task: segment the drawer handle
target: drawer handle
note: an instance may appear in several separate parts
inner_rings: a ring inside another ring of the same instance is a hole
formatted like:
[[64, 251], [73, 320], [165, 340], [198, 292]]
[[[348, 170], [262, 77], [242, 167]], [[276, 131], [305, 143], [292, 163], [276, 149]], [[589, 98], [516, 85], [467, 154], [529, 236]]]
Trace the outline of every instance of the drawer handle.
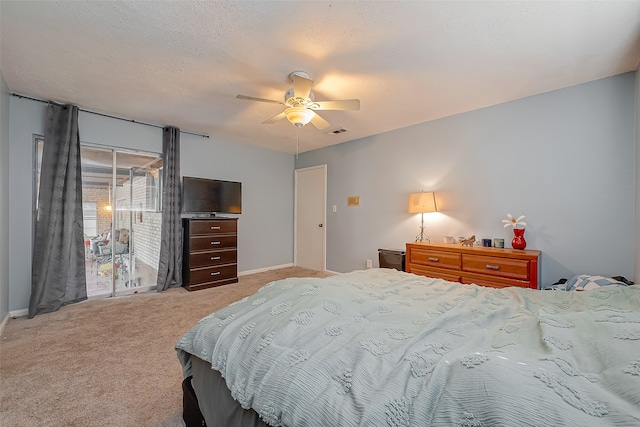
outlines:
[[485, 266], [487, 269], [498, 270], [501, 268], [499, 267], [501, 266], [497, 265], [486, 264]]
[[435, 257], [429, 257], [428, 260], [432, 262], [439, 262], [439, 258]]
[[212, 240], [211, 245], [219, 245], [222, 243], [219, 241], [213, 241]]
[[215, 256], [217, 257], [211, 257], [211, 260], [219, 260], [222, 258], [219, 256]]
[[219, 272], [215, 272], [209, 273], [212, 275], [210, 276], [215, 276], [221, 274], [221, 272], [217, 271]]
[[211, 226], [210, 229], [213, 230], [218, 230], [222, 228], [219, 226]]

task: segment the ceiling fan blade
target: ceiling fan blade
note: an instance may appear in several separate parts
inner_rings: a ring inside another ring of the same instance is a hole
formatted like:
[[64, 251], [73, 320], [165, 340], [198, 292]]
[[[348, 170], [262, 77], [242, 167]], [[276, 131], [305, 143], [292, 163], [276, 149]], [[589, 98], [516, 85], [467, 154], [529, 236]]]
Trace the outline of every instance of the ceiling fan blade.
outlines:
[[279, 101], [261, 98], [253, 97], [242, 95], [237, 95], [236, 98], [246, 100], [263, 102], [284, 105], [284, 103]]
[[360, 99], [348, 99], [346, 100], [323, 101], [317, 102], [313, 102], [318, 106], [317, 109], [314, 105], [313, 109], [318, 110], [360, 110]]
[[309, 97], [314, 81], [296, 74], [294, 74], [292, 78], [293, 78], [294, 88], [294, 96], [299, 97], [305, 99], [309, 98]]
[[318, 114], [314, 113], [313, 118], [312, 116], [311, 123], [319, 130], [321, 130], [325, 129], [331, 125], [324, 119], [320, 116]]
[[264, 121], [263, 124], [272, 124], [286, 117], [285, 112], [282, 112], [272, 117], [271, 118]]

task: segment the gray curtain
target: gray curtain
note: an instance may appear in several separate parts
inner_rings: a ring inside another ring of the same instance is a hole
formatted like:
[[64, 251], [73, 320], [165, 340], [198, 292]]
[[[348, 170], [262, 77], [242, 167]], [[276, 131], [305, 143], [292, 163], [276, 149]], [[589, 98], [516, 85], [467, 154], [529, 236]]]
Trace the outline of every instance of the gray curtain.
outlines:
[[50, 103], [47, 108], [37, 213], [32, 256], [32, 286], [29, 307], [29, 319], [38, 314], [56, 311], [63, 305], [87, 299], [85, 269], [82, 198], [82, 184], [78, 122], [78, 106], [60, 105]]
[[163, 132], [163, 174], [162, 225], [160, 255], [157, 283], [157, 292], [163, 291], [171, 287], [180, 287], [182, 283], [182, 240], [181, 215], [180, 168], [180, 130], [174, 127], [164, 127]]

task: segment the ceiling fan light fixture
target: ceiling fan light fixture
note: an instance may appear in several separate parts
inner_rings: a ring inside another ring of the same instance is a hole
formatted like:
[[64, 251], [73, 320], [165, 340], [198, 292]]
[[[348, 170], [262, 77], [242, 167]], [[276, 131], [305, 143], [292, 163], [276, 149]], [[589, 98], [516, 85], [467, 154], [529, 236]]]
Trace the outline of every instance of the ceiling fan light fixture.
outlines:
[[292, 107], [285, 110], [285, 114], [290, 123], [291, 123], [298, 128], [302, 127], [310, 122], [315, 114], [313, 111], [303, 107]]

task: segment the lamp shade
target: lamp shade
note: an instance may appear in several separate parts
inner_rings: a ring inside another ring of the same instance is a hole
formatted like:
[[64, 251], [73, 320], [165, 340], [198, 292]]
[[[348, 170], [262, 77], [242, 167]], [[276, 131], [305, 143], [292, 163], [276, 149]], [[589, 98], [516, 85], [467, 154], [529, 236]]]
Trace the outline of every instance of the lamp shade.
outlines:
[[288, 120], [295, 126], [299, 128], [309, 123], [315, 114], [312, 110], [302, 107], [290, 107], [292, 108], [287, 108], [284, 112]]
[[408, 213], [419, 213], [438, 212], [434, 192], [421, 192], [419, 193], [413, 193], [409, 195]]

